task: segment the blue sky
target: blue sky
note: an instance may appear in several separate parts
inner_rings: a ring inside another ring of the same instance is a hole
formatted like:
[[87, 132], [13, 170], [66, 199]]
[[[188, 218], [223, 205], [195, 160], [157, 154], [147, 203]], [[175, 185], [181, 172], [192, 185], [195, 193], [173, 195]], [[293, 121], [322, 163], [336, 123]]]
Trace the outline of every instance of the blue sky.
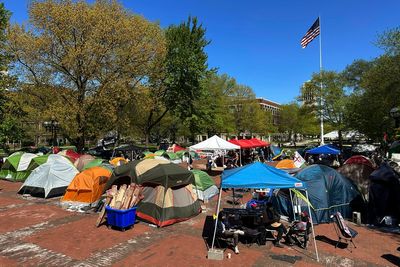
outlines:
[[[400, 0], [381, 1], [365, 0], [354, 0], [316, 1], [312, 0], [292, 1], [286, 0], [276, 1], [254, 0], [250, 1], [226, 0], [199, 0], [195, 1], [173, 0], [121, 0], [124, 6], [150, 20], [159, 22], [162, 27], [183, 22], [189, 15], [197, 16], [207, 30], [207, 38], [212, 41], [207, 50], [210, 67], [217, 67], [220, 73], [225, 73], [233, 77], [240, 83], [252, 87], [257, 96], [266, 98], [281, 103], [288, 103], [298, 95], [301, 84], [310, 78], [313, 72], [319, 71], [319, 47], [317, 38], [304, 50], [300, 45], [300, 39], [318, 16], [321, 15], [323, 62], [324, 69], [340, 71], [356, 59], [372, 59], [383, 52], [373, 44], [378, 34], [388, 29], [400, 26]], [[27, 10], [28, 0], [4, 0], [6, 8], [13, 12], [12, 22], [20, 23], [27, 20]]]

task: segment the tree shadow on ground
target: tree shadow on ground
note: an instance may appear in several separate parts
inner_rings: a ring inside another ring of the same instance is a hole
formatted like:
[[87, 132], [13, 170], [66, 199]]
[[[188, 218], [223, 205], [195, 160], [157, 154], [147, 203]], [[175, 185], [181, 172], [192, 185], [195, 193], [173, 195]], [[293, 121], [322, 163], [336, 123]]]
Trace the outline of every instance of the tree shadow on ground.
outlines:
[[348, 246], [348, 244], [343, 242], [339, 242], [323, 235], [318, 235], [314, 238], [319, 241], [324, 242], [333, 246], [336, 246], [337, 243], [337, 248], [344, 249], [346, 249]]

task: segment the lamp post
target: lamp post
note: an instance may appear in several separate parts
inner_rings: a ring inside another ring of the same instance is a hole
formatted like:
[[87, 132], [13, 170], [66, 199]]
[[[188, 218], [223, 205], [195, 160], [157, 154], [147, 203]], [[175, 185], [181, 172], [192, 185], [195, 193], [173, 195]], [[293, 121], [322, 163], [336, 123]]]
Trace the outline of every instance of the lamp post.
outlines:
[[390, 110], [390, 115], [395, 121], [395, 127], [396, 129], [399, 128], [400, 118], [400, 109], [397, 107], [395, 107]]
[[57, 136], [57, 132], [59, 129], [59, 123], [53, 116], [50, 121], [47, 121], [43, 122], [43, 126], [45, 127], [46, 131], [47, 131], [51, 132], [52, 140], [52, 144], [53, 146], [57, 146], [58, 145]]

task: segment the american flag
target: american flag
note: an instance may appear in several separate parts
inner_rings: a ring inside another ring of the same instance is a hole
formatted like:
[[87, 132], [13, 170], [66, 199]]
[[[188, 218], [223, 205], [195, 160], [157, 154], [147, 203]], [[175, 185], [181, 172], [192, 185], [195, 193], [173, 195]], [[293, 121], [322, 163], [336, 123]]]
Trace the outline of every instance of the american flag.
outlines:
[[308, 44], [320, 34], [320, 27], [319, 18], [317, 18], [317, 19], [310, 28], [301, 40], [301, 44], [302, 48], [306, 48]]

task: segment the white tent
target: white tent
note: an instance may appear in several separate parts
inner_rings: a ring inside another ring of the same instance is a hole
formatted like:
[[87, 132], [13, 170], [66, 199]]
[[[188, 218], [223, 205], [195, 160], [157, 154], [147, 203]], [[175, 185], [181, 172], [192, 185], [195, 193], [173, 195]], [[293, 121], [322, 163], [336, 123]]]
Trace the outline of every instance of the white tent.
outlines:
[[21, 157], [21, 158], [18, 165], [17, 171], [23, 171], [27, 170], [28, 167], [32, 159], [38, 156], [38, 155], [30, 153], [24, 153]]
[[19, 191], [20, 194], [28, 193], [32, 195], [43, 196], [43, 194], [45, 198], [59, 195], [63, 195], [66, 189], [73, 179], [79, 172], [71, 162], [67, 159], [63, 157], [58, 155], [53, 156], [48, 158], [47, 162], [33, 170], [26, 180], [22, 186]]
[[191, 150], [233, 150], [240, 149], [240, 146], [231, 143], [221, 138], [216, 135], [214, 135], [208, 139], [190, 147]]

